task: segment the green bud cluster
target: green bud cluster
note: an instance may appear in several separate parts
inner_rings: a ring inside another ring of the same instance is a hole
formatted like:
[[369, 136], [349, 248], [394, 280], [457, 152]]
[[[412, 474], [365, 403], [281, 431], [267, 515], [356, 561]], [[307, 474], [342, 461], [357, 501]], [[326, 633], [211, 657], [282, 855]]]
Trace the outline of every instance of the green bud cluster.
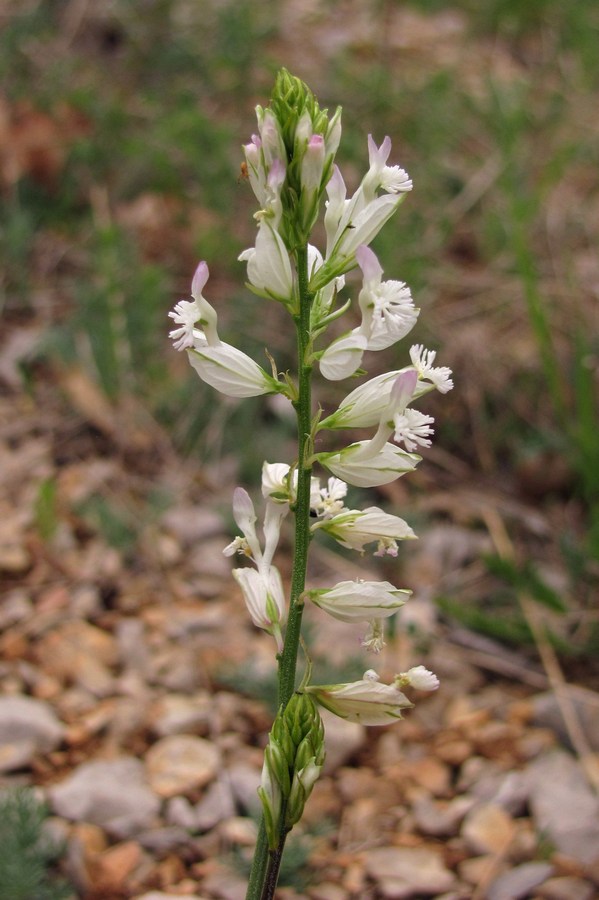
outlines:
[[296, 76], [291, 75], [287, 69], [283, 68], [277, 74], [270, 103], [270, 107], [279, 124], [289, 163], [291, 163], [297, 151], [296, 140], [297, 126], [306, 112], [311, 123], [312, 133], [325, 136], [329, 123], [327, 110], [321, 110], [318, 101], [308, 86]]
[[270, 851], [277, 848], [281, 835], [281, 826], [285, 834], [300, 820], [306, 802], [321, 771], [325, 757], [323, 724], [314, 700], [307, 694], [295, 693], [285, 709], [279, 712], [273, 724], [265, 754], [262, 782], [258, 791], [263, 807]]
[[[269, 108], [277, 121], [286, 155], [286, 178], [281, 196], [283, 207], [283, 220], [281, 232], [289, 250], [305, 244], [319, 213], [320, 201], [331, 174], [340, 130], [341, 107], [329, 118], [327, 109], [321, 109], [315, 96], [306, 84], [283, 68], [277, 75]], [[309, 140], [314, 135], [320, 135], [325, 142], [326, 154], [318, 187], [307, 195], [302, 185], [302, 166]]]

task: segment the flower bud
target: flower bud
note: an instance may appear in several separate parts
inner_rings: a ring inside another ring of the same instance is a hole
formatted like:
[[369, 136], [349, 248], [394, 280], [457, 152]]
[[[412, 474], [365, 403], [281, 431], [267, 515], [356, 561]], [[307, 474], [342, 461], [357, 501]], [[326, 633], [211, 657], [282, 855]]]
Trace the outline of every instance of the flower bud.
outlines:
[[[321, 719], [313, 699], [306, 693], [295, 693], [286, 708], [277, 715], [270, 734], [265, 756], [261, 787], [258, 791], [264, 809], [266, 830], [270, 849], [276, 849], [282, 832], [288, 832], [302, 816], [305, 804], [320, 773], [324, 762], [324, 732]], [[281, 816], [284, 808], [285, 812], [283, 822]]]

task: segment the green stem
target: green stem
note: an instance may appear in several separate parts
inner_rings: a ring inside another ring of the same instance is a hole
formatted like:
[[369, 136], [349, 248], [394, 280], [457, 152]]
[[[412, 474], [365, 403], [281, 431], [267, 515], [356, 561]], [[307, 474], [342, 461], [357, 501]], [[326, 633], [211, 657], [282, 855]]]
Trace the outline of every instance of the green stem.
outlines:
[[[298, 426], [298, 475], [295, 511], [295, 527], [294, 556], [291, 583], [290, 602], [284, 647], [279, 659], [278, 708], [284, 708], [294, 693], [296, 680], [297, 658], [300, 644], [303, 607], [301, 596], [304, 592], [310, 539], [310, 504], [311, 468], [308, 463], [311, 455], [308, 446], [312, 423], [311, 398], [311, 383], [312, 367], [308, 361], [311, 346], [310, 323], [310, 311], [313, 295], [309, 292], [307, 245], [297, 249], [297, 267], [300, 309], [295, 319], [297, 338], [298, 364], [298, 398], [294, 405], [296, 410]], [[273, 900], [275, 893], [287, 832], [282, 823], [279, 844], [275, 851], [269, 852], [265, 828], [262, 820], [256, 845], [248, 887], [246, 900]]]
[[294, 558], [292, 571], [290, 605], [284, 646], [279, 663], [279, 707], [285, 707], [294, 693], [297, 662], [301, 632], [303, 604], [300, 599], [304, 591], [310, 538], [310, 509], [311, 467], [307, 464], [311, 454], [307, 450], [311, 428], [311, 382], [312, 368], [311, 363], [306, 364], [310, 347], [310, 309], [312, 297], [308, 290], [308, 275], [307, 246], [297, 250], [297, 263], [300, 309], [296, 322], [298, 358], [298, 399], [295, 404], [298, 426], [298, 473], [295, 520]]

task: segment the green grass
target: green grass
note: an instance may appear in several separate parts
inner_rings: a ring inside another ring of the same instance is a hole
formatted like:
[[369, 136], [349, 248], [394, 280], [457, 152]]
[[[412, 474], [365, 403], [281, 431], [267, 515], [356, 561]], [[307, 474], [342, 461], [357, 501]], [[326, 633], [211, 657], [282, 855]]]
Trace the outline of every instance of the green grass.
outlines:
[[48, 837], [44, 830], [44, 825], [48, 815], [48, 810], [44, 803], [38, 800], [31, 789], [5, 789], [0, 794], [0, 900], [64, 900], [73, 896], [72, 889], [54, 873], [53, 868], [65, 849]]

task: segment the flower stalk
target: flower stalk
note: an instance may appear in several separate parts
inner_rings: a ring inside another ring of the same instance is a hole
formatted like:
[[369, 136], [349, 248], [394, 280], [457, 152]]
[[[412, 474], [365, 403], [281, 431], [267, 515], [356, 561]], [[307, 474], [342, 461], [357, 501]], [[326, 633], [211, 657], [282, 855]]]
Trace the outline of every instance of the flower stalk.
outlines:
[[[310, 542], [326, 535], [342, 546], [363, 553], [369, 547], [376, 556], [398, 557], [399, 543], [417, 538], [405, 519], [372, 505], [360, 510], [346, 505], [349, 484], [365, 489], [389, 483], [415, 469], [422, 457], [413, 451], [430, 446], [433, 418], [411, 407], [432, 389], [444, 393], [451, 389], [450, 369], [433, 366], [436, 354], [417, 344], [411, 347], [406, 367], [371, 378], [350, 392], [334, 412], [313, 414], [313, 374], [338, 382], [363, 373], [372, 353], [392, 346], [409, 332], [419, 316], [404, 282], [382, 279], [383, 269], [369, 245], [413, 187], [408, 174], [397, 165], [388, 165], [392, 143], [387, 136], [379, 146], [368, 136], [369, 167], [354, 195], [348, 198], [345, 182], [334, 161], [341, 134], [341, 109], [329, 116], [303, 82], [281, 69], [268, 108], [257, 107], [258, 132], [244, 147], [249, 182], [259, 204], [255, 244], [238, 257], [247, 265], [248, 288], [265, 302], [280, 302], [294, 321], [298, 370], [280, 375], [269, 351], [271, 375], [240, 350], [220, 340], [217, 311], [203, 295], [209, 275], [207, 263], [201, 261], [192, 280], [191, 301], [179, 300], [170, 316], [177, 326], [170, 334], [176, 350], [187, 352], [191, 365], [202, 380], [223, 394], [236, 399], [278, 393], [292, 404], [297, 417], [297, 455], [291, 464], [265, 461], [262, 468], [263, 520], [247, 491], [239, 486], [233, 494], [233, 516], [240, 532], [223, 551], [244, 561], [233, 573], [252, 623], [273, 641], [278, 668], [278, 711], [266, 747], [259, 795], [263, 811], [247, 891], [247, 900], [273, 900], [287, 835], [300, 818], [324, 762], [324, 733], [318, 705], [347, 720], [373, 726], [390, 724], [415, 704], [404, 690], [433, 691], [439, 680], [423, 666], [415, 666], [386, 683], [370, 668], [356, 683], [319, 685], [311, 683], [312, 665], [301, 633], [306, 603], [342, 623], [362, 622], [367, 626], [362, 646], [375, 654], [384, 649], [384, 622], [408, 600], [411, 592], [386, 581], [344, 580], [333, 586], [306, 586]], [[291, 513], [294, 520], [293, 562], [288, 600], [275, 558], [284, 519]], [[325, 443], [346, 428], [374, 428], [373, 433], [347, 446], [328, 448]], [[322, 252], [309, 241], [324, 200], [326, 246]], [[348, 271], [361, 271], [362, 283], [356, 302], [342, 296]], [[296, 686], [300, 645], [308, 660], [300, 686]], [[316, 466], [331, 473], [323, 487]], [[354, 315], [348, 327], [338, 326], [342, 317]]]

